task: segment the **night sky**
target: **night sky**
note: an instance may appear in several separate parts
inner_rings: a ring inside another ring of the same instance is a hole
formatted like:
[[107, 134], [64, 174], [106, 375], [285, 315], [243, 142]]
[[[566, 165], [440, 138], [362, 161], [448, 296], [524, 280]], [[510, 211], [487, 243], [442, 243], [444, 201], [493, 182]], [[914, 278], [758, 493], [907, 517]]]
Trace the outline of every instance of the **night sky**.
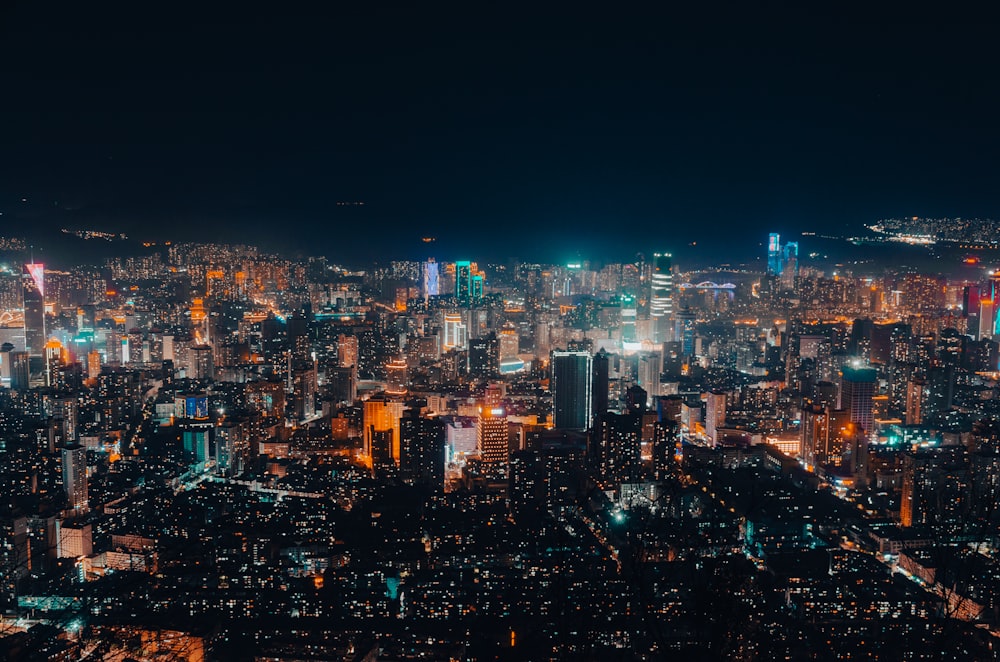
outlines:
[[[404, 9], [375, 8], [373, 3], [337, 3], [322, 12], [289, 9], [281, 2], [259, 12], [234, 3], [231, 12], [175, 3], [127, 4], [7, 2], [0, 11], [0, 146], [0, 234], [39, 234], [65, 227], [123, 231], [147, 239], [244, 241], [325, 253], [332, 258], [582, 258], [612, 259], [666, 249], [682, 255], [692, 240], [724, 257], [745, 255], [771, 230], [855, 232], [863, 222], [894, 215], [1000, 216], [997, 25], [977, 16], [792, 14], [758, 8], [716, 14], [566, 5], [559, 11], [501, 4], [492, 8], [411, 3]], [[423, 234], [439, 238], [431, 248], [419, 242]]]

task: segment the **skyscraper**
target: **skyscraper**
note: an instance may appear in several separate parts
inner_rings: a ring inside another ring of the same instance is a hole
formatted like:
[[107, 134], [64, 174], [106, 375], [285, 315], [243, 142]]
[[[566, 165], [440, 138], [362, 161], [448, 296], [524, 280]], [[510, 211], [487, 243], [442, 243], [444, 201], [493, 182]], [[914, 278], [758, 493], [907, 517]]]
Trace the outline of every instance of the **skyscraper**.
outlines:
[[433, 296], [437, 296], [440, 294], [439, 283], [439, 272], [438, 265], [433, 258], [429, 258], [423, 265], [423, 292], [425, 300]]
[[23, 284], [23, 297], [24, 323], [26, 351], [33, 357], [43, 356], [46, 340], [44, 305], [44, 264], [32, 262], [24, 265]]
[[769, 233], [767, 256], [767, 274], [773, 276], [780, 276], [782, 273], [782, 254], [779, 233]]
[[61, 453], [63, 486], [70, 507], [76, 510], [86, 510], [88, 506], [88, 487], [86, 469], [86, 449], [78, 444], [71, 444], [63, 448]]
[[404, 480], [415, 483], [424, 484], [439, 492], [443, 488], [444, 482], [446, 459], [445, 455], [446, 441], [445, 422], [438, 418], [424, 418], [419, 416], [419, 411], [409, 410], [400, 423], [401, 442], [400, 467]]
[[556, 428], [585, 430], [590, 427], [592, 411], [592, 357], [588, 351], [556, 351], [551, 352], [551, 362], [554, 424]]
[[725, 425], [726, 416], [727, 394], [724, 392], [717, 392], [713, 391], [706, 394], [705, 399], [706, 404], [705, 425], [705, 433], [708, 438], [710, 443], [714, 446], [717, 441], [717, 429]]
[[841, 394], [841, 408], [847, 411], [850, 417], [850, 421], [861, 427], [865, 435], [871, 435], [874, 428], [873, 401], [877, 385], [877, 370], [873, 368], [856, 368], [845, 366], [842, 371], [843, 379]]
[[650, 315], [655, 318], [668, 317], [673, 313], [673, 304], [672, 295], [673, 291], [672, 260], [672, 255], [668, 253], [655, 253], [652, 265], [650, 305]]
[[787, 242], [782, 249], [783, 259], [781, 278], [782, 288], [790, 290], [794, 289], [796, 280], [798, 273], [798, 242]]
[[373, 460], [377, 456], [387, 452], [388, 457], [398, 465], [400, 454], [400, 422], [403, 412], [403, 403], [383, 398], [372, 398], [364, 403], [363, 423], [364, 427], [364, 452], [367, 457]]
[[480, 413], [478, 421], [477, 449], [483, 461], [492, 464], [506, 463], [508, 459], [509, 432], [507, 416], [502, 408], [489, 409], [484, 407]]
[[467, 261], [456, 261], [455, 266], [455, 297], [461, 303], [467, 303], [471, 300], [473, 291], [471, 262]]

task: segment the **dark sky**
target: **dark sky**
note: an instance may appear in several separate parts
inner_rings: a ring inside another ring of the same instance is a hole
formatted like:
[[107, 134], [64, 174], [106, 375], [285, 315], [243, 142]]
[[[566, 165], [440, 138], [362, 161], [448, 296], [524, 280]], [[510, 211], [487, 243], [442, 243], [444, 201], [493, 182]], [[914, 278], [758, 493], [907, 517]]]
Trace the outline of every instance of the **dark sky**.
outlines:
[[[623, 10], [610, 3], [543, 10], [500, 3], [445, 6], [414, 2], [399, 10], [366, 2], [333, 2], [323, 11], [234, 3], [228, 11], [178, 3], [78, 3], [6, 2], [0, 10], [0, 223], [46, 233], [64, 227], [118, 230], [149, 238], [229, 240], [307, 249], [334, 257], [545, 258], [614, 258], [666, 249], [682, 254], [691, 240], [727, 256], [755, 247], [767, 232], [840, 231], [888, 215], [1000, 216], [997, 24], [983, 17], [896, 13], [854, 15], [790, 13], [760, 4], [733, 12], [679, 13], [669, 8]], [[439, 238], [432, 248], [420, 243], [421, 234]]]

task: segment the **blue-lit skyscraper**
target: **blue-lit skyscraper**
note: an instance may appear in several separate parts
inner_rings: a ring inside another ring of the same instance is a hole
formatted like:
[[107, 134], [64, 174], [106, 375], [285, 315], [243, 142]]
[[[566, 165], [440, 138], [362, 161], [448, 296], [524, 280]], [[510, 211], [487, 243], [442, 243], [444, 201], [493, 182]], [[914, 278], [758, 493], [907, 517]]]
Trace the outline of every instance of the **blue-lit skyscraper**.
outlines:
[[787, 242], [782, 249], [782, 262], [781, 281], [783, 289], [794, 289], [795, 285], [795, 280], [798, 274], [798, 242]]
[[430, 258], [423, 266], [423, 287], [425, 300], [433, 296], [437, 296], [440, 294], [439, 285], [439, 272], [438, 265], [434, 259]]
[[472, 284], [472, 269], [470, 261], [456, 261], [455, 266], [455, 296], [458, 301], [462, 303], [468, 303], [472, 296], [473, 285]]
[[779, 233], [769, 233], [767, 257], [767, 271], [768, 275], [776, 276], [780, 276], [783, 270], [782, 257], [782, 253]]

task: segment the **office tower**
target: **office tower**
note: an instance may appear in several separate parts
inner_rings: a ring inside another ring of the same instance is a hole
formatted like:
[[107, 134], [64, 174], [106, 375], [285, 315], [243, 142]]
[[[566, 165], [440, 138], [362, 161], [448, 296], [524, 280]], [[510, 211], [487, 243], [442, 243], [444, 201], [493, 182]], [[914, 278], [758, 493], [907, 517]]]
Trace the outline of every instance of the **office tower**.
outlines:
[[26, 350], [31, 357], [42, 357], [47, 339], [45, 325], [44, 296], [45, 292], [44, 271], [43, 263], [32, 263], [24, 264], [23, 283], [23, 307], [25, 340]]
[[592, 404], [593, 408], [593, 415], [596, 417], [608, 411], [609, 407], [610, 373], [610, 361], [607, 353], [603, 348], [593, 358]]
[[477, 301], [482, 299], [484, 295], [485, 282], [483, 273], [475, 273], [472, 275], [471, 286], [471, 291], [470, 296], [472, 301]]
[[88, 486], [86, 468], [86, 449], [78, 444], [70, 444], [61, 449], [63, 487], [70, 507], [78, 511], [82, 511], [88, 509]]
[[551, 390], [553, 394], [553, 417], [555, 428], [585, 430], [590, 427], [592, 411], [592, 359], [590, 353], [585, 351], [558, 351], [551, 352]]
[[478, 421], [477, 448], [480, 456], [484, 462], [493, 464], [506, 463], [508, 459], [509, 433], [507, 416], [502, 408], [489, 409], [485, 407], [481, 409]]
[[655, 253], [652, 265], [650, 301], [650, 317], [670, 317], [673, 311], [673, 290], [672, 255], [668, 253]]
[[790, 290], [794, 290], [798, 273], [798, 242], [787, 242], [782, 249], [783, 257], [783, 261], [781, 275], [781, 284], [783, 289]]
[[384, 461], [386, 457], [398, 465], [400, 454], [400, 419], [403, 413], [403, 403], [385, 398], [372, 398], [364, 403], [363, 417], [364, 433], [363, 438], [365, 455], [373, 462], [377, 457]]
[[28, 352], [13, 351], [6, 354], [9, 361], [10, 371], [10, 388], [14, 390], [27, 390], [30, 385], [30, 356]]
[[427, 485], [438, 492], [443, 488], [446, 462], [446, 439], [445, 422], [439, 418], [422, 418], [417, 410], [408, 410], [400, 423], [401, 444], [400, 469], [404, 479], [411, 483]]
[[637, 303], [635, 297], [623, 294], [620, 300], [621, 332], [623, 342], [632, 342], [636, 341], [637, 331]]
[[444, 315], [444, 339], [442, 345], [445, 351], [456, 349], [466, 349], [468, 340], [467, 328], [463, 322], [462, 314], [457, 313], [449, 313]]
[[455, 289], [454, 293], [456, 298], [460, 304], [466, 304], [470, 302], [472, 298], [473, 289], [472, 278], [473, 275], [470, 261], [455, 261]]
[[648, 398], [652, 398], [659, 397], [660, 376], [662, 371], [663, 363], [662, 352], [644, 352], [637, 356], [637, 384], [645, 390]]
[[873, 368], [856, 368], [845, 366], [842, 371], [841, 408], [847, 411], [851, 422], [861, 427], [865, 435], [870, 436], [874, 430], [873, 399], [875, 395], [877, 386], [877, 371]]
[[777, 233], [769, 233], [767, 256], [767, 273], [771, 276], [780, 276], [782, 273], [782, 254], [780, 240], [780, 235]]
[[717, 430], [725, 425], [726, 416], [727, 394], [724, 392], [713, 392], [706, 393], [705, 399], [706, 405], [705, 423], [704, 424], [706, 436], [713, 447], [717, 442]]
[[688, 357], [693, 356], [695, 348], [695, 335], [697, 315], [691, 310], [685, 307], [677, 312], [674, 316], [674, 333], [673, 340], [681, 344], [680, 350], [683, 357]]
[[487, 336], [473, 339], [469, 341], [468, 360], [468, 369], [470, 376], [477, 378], [489, 378], [498, 374], [500, 358], [499, 351], [499, 341], [494, 333]]
[[423, 292], [425, 300], [433, 296], [439, 296], [440, 292], [439, 279], [439, 272], [438, 265], [433, 258], [429, 258], [423, 265]]
[[979, 339], [980, 322], [979, 317], [981, 308], [980, 297], [980, 286], [974, 284], [963, 287], [963, 298], [962, 315], [967, 319], [966, 326], [968, 332], [975, 340]]

